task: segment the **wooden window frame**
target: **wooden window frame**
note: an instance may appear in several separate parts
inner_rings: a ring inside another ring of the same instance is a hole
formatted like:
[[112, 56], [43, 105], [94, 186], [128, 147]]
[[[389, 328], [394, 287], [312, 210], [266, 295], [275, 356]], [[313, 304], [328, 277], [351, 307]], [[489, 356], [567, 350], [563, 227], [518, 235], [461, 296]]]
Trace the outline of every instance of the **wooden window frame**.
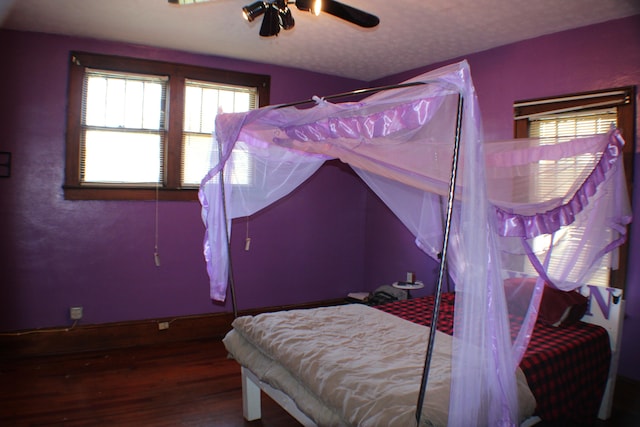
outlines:
[[[623, 149], [623, 158], [629, 199], [632, 200], [635, 150], [636, 144], [636, 90], [635, 85], [610, 89], [578, 93], [550, 98], [542, 98], [519, 101], [514, 102], [514, 138], [529, 138], [530, 117], [540, 114], [565, 111], [581, 111], [596, 110], [608, 106], [617, 106], [617, 125], [625, 142]], [[619, 288], [624, 290], [626, 285], [627, 271], [629, 252], [629, 239], [620, 247], [619, 258], [619, 268], [611, 271], [609, 286]]]
[[[64, 198], [70, 200], [196, 200], [198, 188], [181, 188], [181, 172], [184, 96], [184, 85], [186, 79], [202, 81], [225, 85], [255, 87], [258, 92], [258, 107], [269, 105], [270, 87], [270, 76], [152, 60], [71, 51], [69, 75], [65, 164]], [[156, 187], [129, 185], [90, 185], [81, 183], [80, 174], [80, 148], [84, 76], [87, 68], [112, 71], [167, 76], [168, 82], [166, 109], [164, 171], [161, 184]]]

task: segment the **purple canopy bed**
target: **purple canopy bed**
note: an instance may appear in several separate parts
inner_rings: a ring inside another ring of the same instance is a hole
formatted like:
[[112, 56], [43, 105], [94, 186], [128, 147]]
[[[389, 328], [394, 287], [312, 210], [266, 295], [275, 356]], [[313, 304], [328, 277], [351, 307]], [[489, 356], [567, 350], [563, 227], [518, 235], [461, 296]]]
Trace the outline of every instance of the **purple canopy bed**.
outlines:
[[[452, 335], [399, 319], [370, 307], [347, 306], [281, 313], [282, 318], [246, 317], [237, 319], [225, 343], [242, 365], [245, 384], [245, 417], [257, 417], [249, 401], [257, 383], [306, 425], [407, 425], [408, 416], [421, 425], [517, 425], [531, 418], [536, 404], [519, 367], [535, 326], [545, 287], [568, 292], [586, 288], [592, 274], [600, 268], [617, 267], [617, 247], [624, 241], [631, 216], [620, 153], [623, 141], [617, 132], [565, 141], [517, 140], [485, 143], [481, 127], [481, 118], [468, 64], [464, 61], [419, 76], [393, 88], [385, 88], [359, 102], [336, 104], [317, 98], [312, 109], [274, 106], [243, 113], [217, 115], [212, 168], [201, 184], [202, 218], [207, 228], [204, 249], [213, 300], [225, 301], [229, 272], [229, 240], [232, 219], [251, 215], [286, 195], [312, 175], [327, 160], [336, 158], [348, 163], [414, 235], [416, 246], [441, 263], [433, 315], [437, 323], [444, 269], [456, 287]], [[319, 342], [300, 348], [309, 337], [296, 335], [305, 329], [318, 336], [342, 330], [351, 320], [370, 326], [383, 324], [389, 327], [379, 355], [367, 348], [367, 369], [358, 372], [363, 351], [353, 348], [354, 356]], [[233, 186], [235, 152], [242, 152], [255, 169], [252, 187]], [[606, 320], [614, 320], [610, 336], [615, 338], [622, 304], [611, 305], [606, 299]], [[552, 192], [535, 184], [546, 174], [566, 177]], [[388, 396], [401, 396], [402, 404], [392, 411]], [[596, 297], [619, 298], [619, 290], [610, 290]], [[349, 371], [327, 372], [329, 366], [352, 367]], [[419, 373], [406, 366], [420, 359]], [[376, 393], [387, 398], [382, 406], [376, 404]], [[367, 378], [378, 376], [378, 382], [366, 387]], [[243, 345], [250, 345], [246, 355], [239, 354]], [[395, 389], [381, 392], [384, 384]], [[294, 322], [304, 317], [299, 329]], [[253, 360], [254, 354], [268, 359]], [[402, 350], [398, 342], [411, 347]], [[286, 319], [287, 327], [277, 328]]]

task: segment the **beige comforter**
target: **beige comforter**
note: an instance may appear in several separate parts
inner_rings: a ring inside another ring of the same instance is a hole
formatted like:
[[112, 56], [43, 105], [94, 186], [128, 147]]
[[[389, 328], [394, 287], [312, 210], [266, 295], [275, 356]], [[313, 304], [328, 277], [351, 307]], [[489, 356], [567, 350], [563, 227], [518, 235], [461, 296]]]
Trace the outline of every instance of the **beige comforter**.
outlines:
[[[429, 329], [373, 308], [358, 303], [340, 306], [305, 310], [293, 310], [237, 318], [224, 340], [227, 350], [240, 364], [248, 368], [263, 381], [292, 397], [299, 408], [320, 426], [415, 426], [415, 407], [417, 403]], [[446, 426], [449, 401], [449, 385], [452, 336], [437, 332], [422, 418], [424, 425]], [[535, 408], [535, 400], [528, 387], [523, 373], [518, 368], [517, 375], [521, 419], [531, 416]]]

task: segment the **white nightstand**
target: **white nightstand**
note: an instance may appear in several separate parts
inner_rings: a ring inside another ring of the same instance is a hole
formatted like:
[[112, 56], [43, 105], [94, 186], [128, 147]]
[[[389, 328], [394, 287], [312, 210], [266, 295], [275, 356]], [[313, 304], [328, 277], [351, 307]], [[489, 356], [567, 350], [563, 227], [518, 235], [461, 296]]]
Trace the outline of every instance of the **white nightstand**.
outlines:
[[405, 290], [407, 291], [407, 298], [411, 298], [410, 290], [422, 289], [424, 287], [424, 283], [421, 281], [416, 281], [414, 282], [395, 282], [391, 285], [395, 288]]

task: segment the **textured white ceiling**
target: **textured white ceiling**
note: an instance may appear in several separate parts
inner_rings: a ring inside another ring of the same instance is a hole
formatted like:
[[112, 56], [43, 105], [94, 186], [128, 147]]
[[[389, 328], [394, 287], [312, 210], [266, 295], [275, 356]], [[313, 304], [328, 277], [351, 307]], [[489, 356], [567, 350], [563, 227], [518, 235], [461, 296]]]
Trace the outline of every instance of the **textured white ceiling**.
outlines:
[[344, 0], [343, 3], [376, 14], [382, 22], [374, 29], [363, 29], [329, 15], [314, 16], [291, 7], [297, 24], [292, 30], [282, 31], [278, 37], [262, 38], [258, 35], [261, 19], [249, 23], [241, 18], [241, 8], [254, 0], [212, 0], [208, 3], [183, 6], [169, 5], [166, 0], [0, 0], [0, 20], [3, 28], [78, 36], [119, 41], [288, 66], [367, 81], [521, 40], [640, 13], [640, 0]]

